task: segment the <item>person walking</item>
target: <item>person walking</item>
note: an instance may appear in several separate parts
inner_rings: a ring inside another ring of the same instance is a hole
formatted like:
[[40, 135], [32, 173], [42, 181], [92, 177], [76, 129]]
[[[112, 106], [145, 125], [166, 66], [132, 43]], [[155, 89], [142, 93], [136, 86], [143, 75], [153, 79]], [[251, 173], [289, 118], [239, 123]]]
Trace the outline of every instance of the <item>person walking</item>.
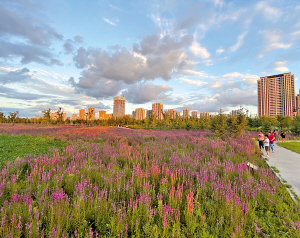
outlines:
[[278, 141], [279, 141], [279, 134], [278, 130], [274, 130], [275, 140]]
[[261, 149], [264, 149], [264, 135], [262, 131], [260, 131], [260, 133], [258, 135], [259, 139], [258, 137], [259, 144], [259, 148]]
[[286, 134], [286, 132], [282, 131], [281, 134], [282, 142], [285, 142]]
[[265, 135], [264, 146], [267, 154], [267, 158], [269, 158], [269, 147], [270, 143], [269, 142], [268, 135]]
[[274, 153], [274, 148], [275, 136], [273, 132], [272, 132], [268, 134], [268, 137], [270, 145], [268, 146], [270, 146], [269, 151], [273, 151], [271, 152]]

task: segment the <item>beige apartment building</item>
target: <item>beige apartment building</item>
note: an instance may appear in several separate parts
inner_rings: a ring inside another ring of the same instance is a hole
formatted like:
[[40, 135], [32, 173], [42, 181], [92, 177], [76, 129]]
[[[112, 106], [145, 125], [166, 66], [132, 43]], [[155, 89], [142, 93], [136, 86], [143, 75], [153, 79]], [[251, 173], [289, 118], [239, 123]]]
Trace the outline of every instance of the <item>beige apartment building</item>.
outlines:
[[106, 111], [99, 111], [99, 120], [107, 120], [111, 118], [112, 118], [112, 114], [107, 114]]
[[258, 113], [258, 117], [264, 116], [269, 116], [276, 117], [277, 115], [288, 116], [293, 116], [296, 108], [295, 85], [294, 74], [289, 73], [280, 74], [276, 75], [261, 77], [257, 82], [257, 93]]
[[79, 112], [79, 120], [85, 120], [86, 118], [85, 113], [85, 109], [80, 109]]
[[77, 114], [72, 114], [72, 121], [73, 121], [77, 120]]
[[185, 118], [189, 119], [190, 117], [190, 110], [188, 109], [183, 109], [183, 118]]
[[135, 111], [135, 118], [134, 116], [135, 120], [143, 120], [145, 117], [145, 109], [143, 108], [137, 108]]
[[191, 112], [192, 116], [192, 117], [196, 117], [197, 119], [198, 115], [198, 112], [197, 111], [193, 111]]
[[59, 117], [57, 112], [53, 113], [51, 113], [50, 118], [52, 120], [57, 120]]
[[88, 108], [88, 120], [95, 120], [95, 108]]
[[63, 113], [62, 116], [63, 121], [67, 120], [67, 114], [65, 113]]
[[176, 115], [176, 111], [173, 109], [168, 109], [167, 111], [167, 115], [168, 115], [170, 119], [175, 119]]
[[163, 104], [161, 103], [153, 103], [152, 106], [152, 114], [155, 118], [159, 120], [163, 120]]
[[117, 96], [113, 98], [114, 102], [113, 109], [113, 116], [114, 118], [121, 117], [125, 116], [125, 106], [126, 98], [121, 96]]
[[210, 113], [206, 112], [201, 112], [200, 115], [200, 117], [208, 117], [206, 118], [210, 117]]

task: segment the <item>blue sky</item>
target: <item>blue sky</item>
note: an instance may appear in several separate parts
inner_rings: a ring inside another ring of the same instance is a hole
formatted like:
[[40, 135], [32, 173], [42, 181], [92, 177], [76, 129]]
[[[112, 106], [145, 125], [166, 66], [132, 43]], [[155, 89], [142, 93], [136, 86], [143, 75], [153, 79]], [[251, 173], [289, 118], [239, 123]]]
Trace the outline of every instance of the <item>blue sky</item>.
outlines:
[[163, 102], [165, 110], [173, 108], [180, 110], [187, 108], [201, 112], [215, 112], [222, 108], [225, 113], [243, 106], [249, 109], [252, 114], [256, 114], [256, 82], [258, 77], [288, 72], [294, 73], [296, 80], [296, 93], [299, 93], [300, 57], [300, 1], [227, 1], [223, 0], [179, 1], [168, 0], [164, 1], [94, 1], [54, 0], [37, 1], [21, 0], [17, 1], [4, 0], [0, 1], [0, 109], [6, 114], [10, 111], [19, 111], [21, 117], [31, 117], [41, 114], [42, 110], [50, 108], [54, 110], [61, 106], [69, 116], [82, 108], [95, 107], [96, 111], [105, 110], [112, 113], [113, 95], [124, 94], [126, 98], [126, 113], [130, 114], [135, 108], [142, 107], [150, 110], [152, 102]]

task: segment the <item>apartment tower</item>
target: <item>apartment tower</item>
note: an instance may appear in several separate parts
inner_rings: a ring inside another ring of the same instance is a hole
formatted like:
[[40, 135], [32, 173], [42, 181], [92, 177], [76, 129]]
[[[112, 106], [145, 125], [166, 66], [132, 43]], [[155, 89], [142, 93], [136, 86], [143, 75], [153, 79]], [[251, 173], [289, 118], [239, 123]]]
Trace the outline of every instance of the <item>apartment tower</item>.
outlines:
[[85, 120], [85, 109], [80, 109], [79, 112], [79, 120]]
[[296, 113], [299, 117], [300, 115], [300, 90], [299, 88], [299, 93], [296, 97]]
[[135, 120], [143, 120], [145, 117], [145, 109], [143, 108], [137, 108], [135, 111]]
[[113, 98], [114, 102], [113, 109], [113, 116], [114, 118], [121, 117], [125, 116], [125, 104], [126, 98], [121, 96], [117, 96]]
[[88, 120], [95, 120], [95, 108], [88, 108]]
[[203, 117], [210, 117], [210, 114], [207, 112], [201, 112], [200, 115], [201, 119]]
[[63, 121], [66, 121], [67, 119], [67, 114], [65, 113], [63, 113], [62, 116]]
[[276, 117], [277, 115], [288, 116], [293, 117], [293, 113], [296, 108], [295, 91], [295, 85], [294, 74], [289, 73], [280, 74], [276, 75], [261, 77], [257, 82], [257, 93], [258, 113], [258, 117], [264, 116], [269, 116]]
[[168, 115], [170, 119], [175, 119], [176, 115], [176, 111], [173, 109], [168, 109], [167, 111], [167, 115]]
[[163, 104], [161, 103], [153, 103], [152, 106], [152, 114], [156, 119], [161, 120], [163, 119]]
[[146, 118], [149, 119], [150, 119], [152, 114], [152, 110], [147, 110], [146, 113]]
[[189, 119], [190, 117], [190, 110], [188, 109], [183, 109], [183, 118], [185, 118]]
[[192, 111], [191, 114], [192, 112], [192, 117], [196, 117], [197, 119], [198, 115], [197, 111]]
[[72, 121], [73, 121], [77, 120], [77, 114], [72, 114]]

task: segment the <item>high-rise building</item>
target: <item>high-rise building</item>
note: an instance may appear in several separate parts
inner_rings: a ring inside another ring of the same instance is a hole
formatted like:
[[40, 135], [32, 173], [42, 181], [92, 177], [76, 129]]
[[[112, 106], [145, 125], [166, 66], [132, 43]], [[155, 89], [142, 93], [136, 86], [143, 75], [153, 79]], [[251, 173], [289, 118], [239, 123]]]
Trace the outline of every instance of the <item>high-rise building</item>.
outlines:
[[200, 117], [210, 117], [210, 114], [207, 112], [201, 112], [200, 115]]
[[181, 112], [180, 111], [176, 111], [175, 113], [175, 117], [181, 117]]
[[113, 117], [121, 117], [125, 116], [125, 104], [126, 98], [121, 96], [117, 96], [113, 98], [114, 102], [113, 109]]
[[59, 117], [58, 113], [56, 112], [52, 113], [51, 112], [50, 119], [53, 120], [57, 120]]
[[105, 120], [106, 115], [106, 111], [99, 111], [99, 120]]
[[185, 118], [189, 119], [190, 117], [190, 110], [188, 109], [183, 109], [183, 118]]
[[196, 117], [197, 119], [198, 115], [198, 112], [197, 111], [193, 111], [191, 112], [192, 116], [192, 117]]
[[296, 97], [296, 112], [299, 117], [300, 115], [300, 90], [299, 88], [299, 93]]
[[135, 119], [136, 111], [132, 111], [131, 117], [134, 119]]
[[280, 74], [276, 75], [261, 77], [257, 82], [257, 93], [258, 101], [257, 99], [258, 107], [258, 117], [264, 116], [272, 116], [274, 117], [278, 115], [287, 116], [293, 116], [296, 105], [295, 100], [295, 85], [294, 74], [289, 73]]
[[88, 108], [88, 120], [95, 120], [95, 108]]
[[137, 108], [135, 112], [135, 119], [138, 120], [143, 120], [145, 117], [145, 109], [143, 108]]
[[159, 120], [163, 120], [163, 104], [161, 103], [153, 103], [152, 106], [152, 113], [155, 118]]
[[146, 118], [149, 119], [150, 119], [152, 114], [152, 110], [147, 110], [146, 113]]
[[77, 120], [77, 114], [72, 114], [72, 121]]
[[173, 109], [168, 109], [167, 111], [167, 115], [168, 115], [170, 119], [174, 119], [176, 116], [176, 111]]
[[65, 113], [63, 113], [62, 116], [63, 121], [65, 121], [67, 118], [67, 114]]
[[237, 116], [239, 111], [241, 110], [232, 110], [231, 116], [232, 115], [233, 116]]
[[79, 112], [79, 120], [85, 120], [86, 118], [85, 113], [85, 109], [80, 109]]

